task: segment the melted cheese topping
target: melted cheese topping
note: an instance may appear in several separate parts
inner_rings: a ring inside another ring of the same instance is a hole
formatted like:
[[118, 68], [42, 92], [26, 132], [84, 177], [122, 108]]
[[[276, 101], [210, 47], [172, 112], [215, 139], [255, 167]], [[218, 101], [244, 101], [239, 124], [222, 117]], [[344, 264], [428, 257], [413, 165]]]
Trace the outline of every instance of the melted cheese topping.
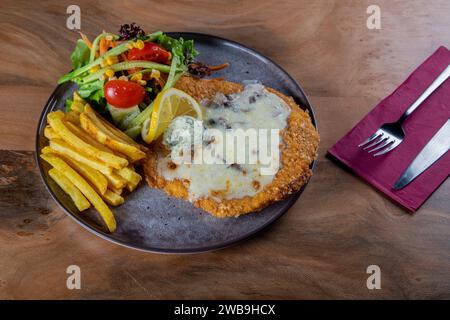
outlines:
[[[218, 201], [222, 199], [241, 198], [254, 195], [272, 181], [276, 172], [272, 174], [262, 174], [261, 170], [263, 166], [260, 161], [251, 162], [250, 154], [258, 155], [260, 151], [260, 146], [245, 142], [245, 163], [235, 163], [225, 160], [225, 151], [223, 155], [215, 155], [216, 164], [203, 163], [205, 151], [211, 153], [212, 148], [217, 147], [217, 143], [226, 136], [227, 131], [239, 129], [245, 130], [250, 129], [284, 129], [287, 125], [287, 119], [290, 113], [290, 108], [280, 97], [267, 91], [259, 84], [254, 83], [246, 85], [242, 92], [226, 96], [219, 92], [212, 101], [203, 104], [204, 112], [204, 122], [199, 126], [204, 129], [201, 135], [203, 144], [191, 145], [191, 141], [199, 139], [198, 131], [193, 130], [194, 124], [199, 125], [198, 121], [190, 117], [177, 117], [165, 132], [163, 143], [170, 149], [172, 153], [158, 161], [158, 172], [167, 180], [179, 179], [187, 182], [190, 201], [205, 197], [212, 197]], [[193, 156], [193, 163], [174, 164], [172, 156], [176, 154], [181, 154], [187, 147]], [[272, 160], [279, 161], [279, 155], [272, 155]], [[238, 153], [244, 150], [234, 150]], [[213, 133], [211, 129], [216, 129]]]

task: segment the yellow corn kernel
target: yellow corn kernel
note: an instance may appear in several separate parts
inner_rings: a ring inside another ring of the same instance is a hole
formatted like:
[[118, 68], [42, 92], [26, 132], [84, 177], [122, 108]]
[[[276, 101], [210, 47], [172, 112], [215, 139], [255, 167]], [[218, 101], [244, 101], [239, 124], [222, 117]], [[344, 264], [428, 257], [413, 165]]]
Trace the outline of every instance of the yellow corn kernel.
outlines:
[[128, 81], [128, 77], [126, 76], [121, 76], [117, 79], [119, 80]]
[[151, 74], [150, 72], [150, 77], [152, 78], [159, 79], [161, 75], [160, 71], [158, 70], [152, 69]]
[[113, 69], [110, 68], [105, 71], [105, 76], [109, 78], [113, 77], [115, 73]]
[[145, 43], [141, 40], [140, 39], [136, 41], [135, 44], [135, 48], [139, 49], [143, 49], [145, 45]]
[[107, 66], [108, 65], [106, 61], [106, 60], [103, 59], [101, 62], [100, 66], [103, 68]]
[[98, 65], [93, 66], [92, 68], [90, 68], [89, 72], [92, 73], [94, 73], [98, 71], [99, 69], [100, 71], [100, 66]]
[[106, 58], [106, 64], [108, 65], [112, 65], [118, 63], [118, 59], [117, 56], [110, 56]]
[[136, 82], [140, 80], [142, 80], [142, 73], [137, 73], [133, 75], [132, 76], [130, 80]]
[[138, 80], [137, 83], [142, 86], [144, 86], [148, 83], [144, 80]]
[[125, 46], [129, 49], [133, 49], [135, 46], [134, 42], [130, 41], [132, 42], [130, 42]]

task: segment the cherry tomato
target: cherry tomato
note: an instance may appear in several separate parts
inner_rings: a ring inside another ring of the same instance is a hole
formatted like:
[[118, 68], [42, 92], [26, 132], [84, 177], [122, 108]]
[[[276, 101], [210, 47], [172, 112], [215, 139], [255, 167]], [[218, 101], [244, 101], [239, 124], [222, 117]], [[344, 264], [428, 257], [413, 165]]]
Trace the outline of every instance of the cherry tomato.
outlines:
[[136, 83], [130, 81], [118, 80], [109, 80], [104, 86], [104, 95], [108, 103], [115, 107], [122, 108], [126, 108], [131, 107], [140, 103], [143, 99], [145, 95], [145, 91], [143, 87]]
[[169, 61], [170, 55], [168, 51], [154, 43], [146, 42], [143, 49], [134, 48], [129, 51], [127, 56], [128, 60], [142, 60], [155, 62], [160, 63], [165, 63]]

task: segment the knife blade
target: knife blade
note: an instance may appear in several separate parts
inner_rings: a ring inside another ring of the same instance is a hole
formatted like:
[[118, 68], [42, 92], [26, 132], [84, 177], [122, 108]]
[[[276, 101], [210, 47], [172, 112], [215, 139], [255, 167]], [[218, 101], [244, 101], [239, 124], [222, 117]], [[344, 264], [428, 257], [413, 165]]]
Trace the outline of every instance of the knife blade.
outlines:
[[450, 118], [447, 121], [424, 147], [392, 187], [397, 190], [403, 188], [420, 175], [445, 154], [450, 148]]

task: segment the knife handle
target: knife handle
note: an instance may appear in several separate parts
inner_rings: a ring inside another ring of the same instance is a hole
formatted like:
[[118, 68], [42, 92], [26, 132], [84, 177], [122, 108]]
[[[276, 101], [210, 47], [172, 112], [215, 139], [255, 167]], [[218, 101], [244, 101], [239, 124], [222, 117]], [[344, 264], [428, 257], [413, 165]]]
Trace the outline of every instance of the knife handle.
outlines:
[[446, 68], [421, 95], [405, 112], [400, 118], [399, 120], [400, 124], [404, 122], [408, 116], [416, 110], [422, 102], [426, 99], [443, 83], [449, 78], [450, 74], [450, 66], [449, 64]]

